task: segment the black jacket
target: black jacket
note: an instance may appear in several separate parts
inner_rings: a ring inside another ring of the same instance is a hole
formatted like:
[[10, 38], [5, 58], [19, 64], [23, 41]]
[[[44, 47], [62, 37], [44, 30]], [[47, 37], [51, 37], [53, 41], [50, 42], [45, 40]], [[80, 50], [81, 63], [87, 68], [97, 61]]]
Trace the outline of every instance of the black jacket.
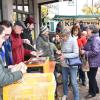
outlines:
[[[29, 29], [25, 29], [21, 35], [22, 39], [28, 39], [30, 42], [32, 46], [33, 44], [32, 35], [30, 30]], [[28, 44], [24, 44], [24, 48], [30, 50], [34, 50], [34, 48], [33, 48], [29, 45]]]

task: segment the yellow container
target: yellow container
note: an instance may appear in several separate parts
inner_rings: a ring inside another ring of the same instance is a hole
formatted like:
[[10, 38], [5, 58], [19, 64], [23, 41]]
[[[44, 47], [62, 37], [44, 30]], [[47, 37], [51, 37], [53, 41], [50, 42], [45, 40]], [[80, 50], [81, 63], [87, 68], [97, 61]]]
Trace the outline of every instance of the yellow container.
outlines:
[[3, 90], [3, 100], [55, 100], [54, 96], [56, 87], [55, 77], [54, 77], [53, 73], [46, 73], [40, 74], [42, 73], [37, 74], [36, 72], [36, 74], [28, 73], [29, 74], [25, 74], [22, 79], [22, 80], [19, 81], [15, 83], [4, 87]]

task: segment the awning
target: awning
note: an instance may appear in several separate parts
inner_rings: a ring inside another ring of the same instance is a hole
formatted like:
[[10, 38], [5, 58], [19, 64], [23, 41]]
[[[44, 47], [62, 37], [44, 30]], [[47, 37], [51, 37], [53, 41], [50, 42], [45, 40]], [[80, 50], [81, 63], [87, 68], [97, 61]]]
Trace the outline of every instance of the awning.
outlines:
[[100, 19], [100, 15], [84, 15], [72, 16], [68, 16], [58, 15], [54, 15], [56, 16], [52, 19], [54, 20], [58, 20], [71, 19], [75, 19], [82, 18], [86, 19], [84, 18], [89, 19], [87, 18], [93, 19], [94, 18], [100, 20], [99, 17]]

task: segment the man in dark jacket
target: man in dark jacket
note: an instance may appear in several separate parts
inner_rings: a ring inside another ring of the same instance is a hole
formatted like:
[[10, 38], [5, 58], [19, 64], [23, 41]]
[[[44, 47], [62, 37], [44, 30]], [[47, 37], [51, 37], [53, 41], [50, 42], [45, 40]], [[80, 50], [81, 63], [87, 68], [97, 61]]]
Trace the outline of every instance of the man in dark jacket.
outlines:
[[0, 54], [2, 57], [2, 59], [5, 64], [5, 66], [10, 65], [13, 63], [12, 54], [11, 42], [9, 37], [10, 37], [12, 29], [12, 23], [11, 22], [7, 20], [4, 20], [0, 22], [0, 26], [1, 24], [4, 28], [6, 33], [5, 36], [5, 41], [2, 46], [0, 53]]

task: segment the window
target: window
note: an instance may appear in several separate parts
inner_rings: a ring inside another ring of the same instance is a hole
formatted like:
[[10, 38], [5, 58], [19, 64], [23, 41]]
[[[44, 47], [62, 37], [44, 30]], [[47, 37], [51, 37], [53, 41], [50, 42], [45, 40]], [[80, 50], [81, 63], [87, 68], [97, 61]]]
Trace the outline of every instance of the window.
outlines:
[[1, 20], [1, 7], [0, 9], [0, 22]]
[[28, 5], [28, 0], [24, 0], [24, 4]]
[[29, 11], [29, 7], [28, 4], [29, 6], [29, 1], [28, 0], [24, 0], [24, 11], [27, 12]]
[[[13, 0], [13, 20], [15, 21], [16, 20], [20, 20], [24, 21], [27, 15], [30, 14], [29, 7], [31, 4], [33, 7], [33, 4], [28, 2], [32, 0]], [[33, 0], [33, 1], [34, 1], [35, 0]]]
[[23, 14], [18, 13], [18, 19], [21, 20], [22, 18], [21, 19], [22, 15]]
[[24, 6], [24, 11], [26, 12], [30, 11], [28, 9], [28, 6]]
[[[25, 21], [25, 20], [28, 14], [29, 15], [30, 14], [34, 16], [34, 8], [33, 10], [34, 6], [33, 8], [34, 3], [33, 5], [34, 1], [35, 0], [13, 0], [13, 24], [16, 20], [20, 20]], [[32, 34], [34, 37], [35, 39], [35, 34], [33, 29]]]
[[2, 0], [0, 0], [0, 22], [2, 19]]
[[21, 11], [23, 11], [23, 4], [22, 0], [17, 0], [17, 9]]

